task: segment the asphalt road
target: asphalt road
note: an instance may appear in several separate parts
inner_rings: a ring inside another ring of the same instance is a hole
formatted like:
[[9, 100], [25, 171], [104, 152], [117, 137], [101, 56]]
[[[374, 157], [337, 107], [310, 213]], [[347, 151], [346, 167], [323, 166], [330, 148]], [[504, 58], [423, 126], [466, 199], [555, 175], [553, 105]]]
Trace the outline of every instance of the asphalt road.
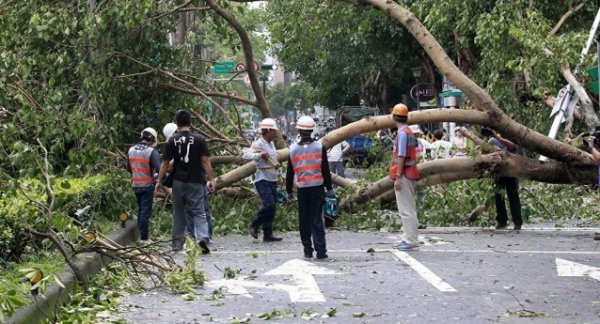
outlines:
[[[534, 321], [556, 323], [600, 323], [600, 240], [593, 240], [600, 229], [525, 229], [519, 232], [476, 229], [431, 228], [420, 232], [424, 243], [418, 251], [404, 252], [392, 249], [391, 244], [400, 238], [398, 233], [331, 232], [327, 234], [329, 261], [304, 259], [298, 234], [287, 233], [281, 243], [266, 243], [243, 236], [215, 237], [211, 255], [198, 257], [198, 263], [208, 276], [205, 286], [197, 288], [198, 299], [184, 302], [183, 297], [159, 290], [126, 298], [123, 303], [132, 307], [120, 317], [131, 323], [205, 323], [260, 322], [270, 314], [270, 322], [281, 323], [315, 322], [334, 323], [476, 323], [489, 322], [514, 323]], [[226, 267], [238, 272], [234, 279], [223, 279]]]

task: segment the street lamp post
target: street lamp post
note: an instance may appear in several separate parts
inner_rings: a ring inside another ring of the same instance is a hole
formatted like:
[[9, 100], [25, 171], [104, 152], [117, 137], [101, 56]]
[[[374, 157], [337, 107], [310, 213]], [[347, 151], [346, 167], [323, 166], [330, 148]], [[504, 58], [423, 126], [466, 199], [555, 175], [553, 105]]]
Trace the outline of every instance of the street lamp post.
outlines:
[[416, 67], [411, 69], [414, 79], [415, 77], [416, 85], [416, 90], [417, 110], [420, 110], [420, 95], [419, 82], [421, 75], [421, 67]]

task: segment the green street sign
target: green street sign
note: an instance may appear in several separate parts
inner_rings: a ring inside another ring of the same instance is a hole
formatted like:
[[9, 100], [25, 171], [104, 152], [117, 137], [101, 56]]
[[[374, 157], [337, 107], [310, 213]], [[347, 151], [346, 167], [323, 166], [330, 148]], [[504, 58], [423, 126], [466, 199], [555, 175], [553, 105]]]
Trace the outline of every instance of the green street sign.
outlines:
[[235, 73], [235, 62], [233, 61], [225, 61], [223, 62], [218, 62], [213, 64], [213, 73], [218, 74], [222, 74]]
[[261, 70], [273, 70], [277, 69], [277, 66], [273, 64], [262, 64], [261, 66]]

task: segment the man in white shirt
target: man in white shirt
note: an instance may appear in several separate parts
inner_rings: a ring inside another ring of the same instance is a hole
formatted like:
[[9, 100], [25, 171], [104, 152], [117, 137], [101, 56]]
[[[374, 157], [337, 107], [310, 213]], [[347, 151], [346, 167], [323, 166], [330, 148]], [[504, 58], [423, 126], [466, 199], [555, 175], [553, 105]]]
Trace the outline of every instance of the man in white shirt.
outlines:
[[425, 140], [426, 139], [420, 138], [423, 133], [419, 126], [419, 125], [414, 124], [416, 125], [410, 125], [409, 127], [414, 135], [417, 139], [418, 140], [417, 151], [417, 157], [420, 162], [427, 159], [427, 153], [429, 152], [430, 148], [430, 143]]
[[345, 170], [344, 166], [343, 157], [350, 150], [350, 146], [347, 141], [343, 141], [331, 147], [327, 152], [327, 156], [329, 164], [330, 173], [334, 173], [342, 177], [345, 177]]
[[435, 141], [430, 146], [430, 152], [432, 159], [443, 159], [451, 157], [451, 152], [452, 144], [449, 142], [442, 139], [444, 134], [442, 130], [436, 129], [433, 134]]
[[247, 160], [254, 160], [257, 168], [254, 183], [262, 202], [261, 208], [257, 213], [249, 228], [250, 235], [254, 238], [258, 238], [258, 231], [261, 225], [263, 229], [263, 242], [272, 242], [281, 241], [282, 239], [273, 235], [273, 221], [275, 216], [276, 210], [277, 179], [279, 175], [279, 171], [280, 163], [278, 162], [276, 149], [273, 142], [277, 135], [278, 128], [275, 120], [266, 117], [260, 124], [261, 137], [257, 140], [253, 142], [251, 148], [243, 152], [243, 158]]

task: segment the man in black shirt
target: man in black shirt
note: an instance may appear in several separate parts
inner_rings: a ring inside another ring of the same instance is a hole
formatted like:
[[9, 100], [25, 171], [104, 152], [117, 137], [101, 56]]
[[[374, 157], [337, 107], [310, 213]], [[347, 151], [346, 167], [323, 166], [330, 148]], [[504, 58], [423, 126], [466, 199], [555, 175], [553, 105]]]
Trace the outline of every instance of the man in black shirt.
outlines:
[[191, 114], [185, 110], [179, 110], [174, 117], [179, 131], [170, 137], [166, 145], [156, 186], [158, 190], [170, 161], [174, 160], [173, 170], [174, 176], [172, 188], [173, 194], [172, 198], [173, 204], [173, 222], [172, 245], [175, 252], [183, 249], [186, 224], [186, 215], [193, 220], [194, 238], [200, 246], [203, 254], [211, 253], [208, 247], [209, 233], [207, 219], [204, 206], [206, 190], [213, 192], [215, 188], [213, 171], [209, 158], [208, 147], [203, 137], [195, 133], [190, 132], [191, 122]]

